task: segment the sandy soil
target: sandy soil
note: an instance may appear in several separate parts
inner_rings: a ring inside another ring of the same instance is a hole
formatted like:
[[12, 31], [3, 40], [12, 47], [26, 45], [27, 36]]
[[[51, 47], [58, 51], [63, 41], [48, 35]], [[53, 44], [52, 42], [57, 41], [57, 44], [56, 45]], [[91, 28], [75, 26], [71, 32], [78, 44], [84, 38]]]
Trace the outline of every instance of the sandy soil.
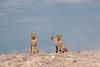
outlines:
[[79, 52], [69, 52], [65, 54], [60, 54], [52, 53], [46, 54], [48, 53], [41, 53], [33, 55], [25, 54], [17, 54], [19, 53], [11, 54], [0, 54], [0, 67], [100, 67], [100, 51], [81, 51]]

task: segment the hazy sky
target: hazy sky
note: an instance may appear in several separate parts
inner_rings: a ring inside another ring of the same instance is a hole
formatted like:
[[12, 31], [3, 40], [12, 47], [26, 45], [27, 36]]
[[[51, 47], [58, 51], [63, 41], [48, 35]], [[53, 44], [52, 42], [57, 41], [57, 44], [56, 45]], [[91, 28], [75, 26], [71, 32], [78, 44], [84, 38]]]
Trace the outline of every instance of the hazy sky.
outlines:
[[30, 33], [32, 32], [36, 32], [39, 41], [38, 42], [38, 46], [41, 50], [50, 51], [54, 51], [55, 49], [54, 43], [50, 40], [50, 38], [52, 35], [59, 34], [59, 33], [63, 35], [63, 38], [65, 46], [71, 50], [76, 50], [74, 51], [81, 50], [100, 50], [100, 0], [0, 0], [0, 52], [9, 52], [18, 51], [22, 52], [26, 50], [30, 47]]

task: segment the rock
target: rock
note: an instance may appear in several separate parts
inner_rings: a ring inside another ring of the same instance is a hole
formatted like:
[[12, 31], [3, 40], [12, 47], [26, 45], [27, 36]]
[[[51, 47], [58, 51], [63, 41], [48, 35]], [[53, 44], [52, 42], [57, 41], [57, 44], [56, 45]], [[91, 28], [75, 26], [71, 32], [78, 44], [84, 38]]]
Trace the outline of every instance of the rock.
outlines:
[[55, 59], [54, 58], [56, 57], [52, 55], [51, 58]]

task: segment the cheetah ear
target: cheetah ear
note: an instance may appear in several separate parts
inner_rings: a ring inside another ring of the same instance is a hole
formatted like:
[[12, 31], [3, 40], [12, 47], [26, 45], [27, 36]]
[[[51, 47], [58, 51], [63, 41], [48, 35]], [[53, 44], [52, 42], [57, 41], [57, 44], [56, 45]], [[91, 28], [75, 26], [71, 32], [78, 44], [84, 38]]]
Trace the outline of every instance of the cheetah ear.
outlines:
[[58, 41], [62, 39], [62, 35], [60, 34], [57, 35]]
[[36, 35], [36, 34], [37, 33], [33, 32], [32, 31], [31, 36]]
[[60, 34], [58, 34], [57, 37], [61, 39], [62, 39], [62, 35]]
[[54, 37], [52, 35], [51, 39], [52, 41]]

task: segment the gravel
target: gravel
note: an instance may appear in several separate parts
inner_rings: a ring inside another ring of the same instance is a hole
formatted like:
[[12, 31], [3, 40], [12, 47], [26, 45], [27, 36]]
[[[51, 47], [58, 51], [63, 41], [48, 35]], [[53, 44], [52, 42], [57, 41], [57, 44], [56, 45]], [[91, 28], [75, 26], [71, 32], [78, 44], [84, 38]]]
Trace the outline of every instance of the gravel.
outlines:
[[11, 54], [0, 54], [0, 67], [100, 67], [100, 51], [80, 51], [78, 52], [70, 52], [62, 54], [52, 53], [40, 53], [32, 55], [26, 54], [28, 53], [24, 54], [17, 53]]

